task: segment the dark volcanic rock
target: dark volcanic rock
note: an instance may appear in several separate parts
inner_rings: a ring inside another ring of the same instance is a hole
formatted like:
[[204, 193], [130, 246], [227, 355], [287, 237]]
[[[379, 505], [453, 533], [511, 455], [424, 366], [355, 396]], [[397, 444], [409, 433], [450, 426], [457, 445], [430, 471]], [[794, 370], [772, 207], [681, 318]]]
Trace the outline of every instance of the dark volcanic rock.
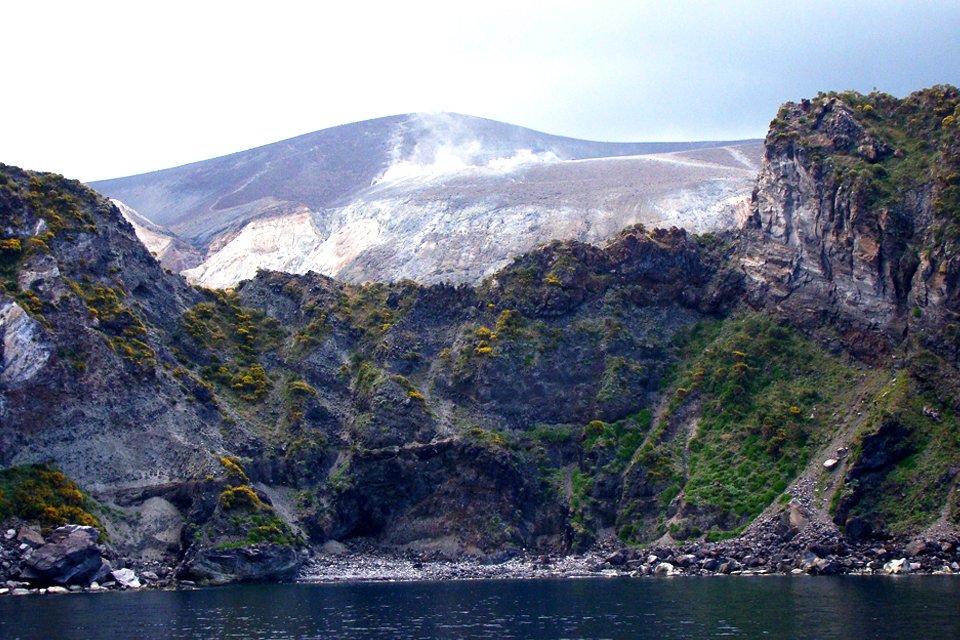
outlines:
[[236, 582], [271, 582], [289, 580], [295, 576], [304, 560], [300, 553], [292, 547], [273, 544], [258, 544], [230, 549], [203, 549], [188, 562], [184, 574], [199, 582], [209, 584], [224, 584]]
[[98, 544], [99, 531], [92, 527], [73, 525], [68, 525], [57, 529], [49, 536], [47, 543], [35, 550], [33, 554], [24, 561], [21, 572], [22, 579], [41, 584], [87, 585], [99, 571], [103, 562]]

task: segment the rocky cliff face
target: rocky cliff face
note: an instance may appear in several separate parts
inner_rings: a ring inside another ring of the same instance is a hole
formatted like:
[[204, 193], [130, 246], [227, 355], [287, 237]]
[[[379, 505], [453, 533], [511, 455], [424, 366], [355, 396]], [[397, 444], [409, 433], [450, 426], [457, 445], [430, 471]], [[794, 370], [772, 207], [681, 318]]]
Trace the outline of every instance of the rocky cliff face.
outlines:
[[0, 457], [6, 465], [53, 458], [72, 477], [81, 478], [92, 489], [172, 481], [208, 467], [209, 451], [225, 442], [217, 427], [220, 418], [188, 403], [179, 383], [162, 368], [166, 343], [179, 315], [198, 295], [180, 280], [167, 276], [143, 247], [112, 205], [74, 181], [4, 167], [0, 194], [5, 242], [3, 251], [4, 287], [0, 300], [3, 352]]
[[840, 94], [785, 107], [772, 127], [748, 225], [739, 235], [628, 227], [601, 245], [556, 241], [521, 255], [476, 286], [399, 282], [356, 285], [313, 273], [297, 275], [265, 271], [227, 291], [192, 287], [160, 267], [110, 202], [63, 178], [1, 168], [2, 243], [0, 459], [5, 466], [51, 460], [108, 508], [99, 514], [121, 554], [182, 564], [182, 574], [214, 582], [289, 575], [299, 563], [301, 546], [339, 539], [444, 554], [484, 554], [520, 549], [569, 550], [614, 537], [630, 542], [724, 539], [769, 522], [783, 543], [807, 525], [856, 538], [900, 536], [957, 526], [960, 441], [955, 313], [957, 302], [955, 88], [934, 88], [901, 101], [879, 95]]
[[953, 120], [957, 91], [947, 86], [916, 93], [903, 101], [882, 95], [827, 95], [784, 106], [771, 128], [746, 233], [742, 263], [749, 279], [752, 304], [780, 312], [801, 326], [831, 325], [862, 353], [898, 344], [906, 333], [941, 328], [957, 311], [958, 260], [956, 238], [958, 130]]
[[956, 425], [947, 425], [940, 411], [956, 411], [958, 280], [960, 273], [960, 197], [960, 130], [957, 126], [959, 94], [955, 87], [937, 86], [899, 100], [884, 94], [825, 94], [782, 108], [767, 137], [765, 156], [744, 238], [741, 263], [747, 278], [747, 299], [752, 306], [768, 310], [825, 341], [874, 363], [884, 363], [900, 371], [872, 400], [868, 416], [858, 412], [851, 435], [853, 451], [833, 504], [834, 519], [854, 537], [896, 530], [922, 519], [920, 513], [940, 512], [938, 505], [943, 501], [942, 518], [956, 518]]

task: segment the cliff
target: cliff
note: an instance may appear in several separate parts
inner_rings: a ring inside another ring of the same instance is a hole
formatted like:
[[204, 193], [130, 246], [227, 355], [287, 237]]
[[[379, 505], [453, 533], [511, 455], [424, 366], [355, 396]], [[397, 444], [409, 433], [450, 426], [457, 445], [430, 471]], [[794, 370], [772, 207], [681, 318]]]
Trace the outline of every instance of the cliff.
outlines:
[[93, 508], [120, 552], [134, 559], [181, 563], [182, 574], [214, 582], [289, 574], [299, 562], [298, 549], [336, 539], [431, 553], [484, 555], [523, 549], [570, 551], [613, 538], [632, 543], [697, 541], [769, 534], [784, 544], [810, 526], [850, 540], [910, 536], [957, 527], [960, 450], [956, 327], [957, 291], [956, 88], [936, 87], [899, 100], [884, 95], [832, 94], [784, 107], [771, 129], [749, 219], [740, 233], [691, 235], [684, 231], [628, 227], [602, 245], [555, 241], [526, 253], [477, 285], [420, 285], [410, 281], [354, 285], [319, 275], [263, 272], [227, 291], [192, 287], [156, 263], [113, 204], [73, 181], [1, 167], [2, 244], [0, 460], [4, 466], [51, 461], [97, 500]]

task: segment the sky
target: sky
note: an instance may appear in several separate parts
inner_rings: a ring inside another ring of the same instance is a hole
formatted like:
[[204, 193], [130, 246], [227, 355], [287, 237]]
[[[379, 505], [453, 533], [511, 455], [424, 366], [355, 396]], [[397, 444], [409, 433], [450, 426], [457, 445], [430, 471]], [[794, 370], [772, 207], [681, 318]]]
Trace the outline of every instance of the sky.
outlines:
[[713, 140], [763, 137], [780, 104], [830, 90], [884, 91], [899, 96], [936, 83], [960, 84], [960, 1], [697, 1], [541, 0], [322, 2], [178, 0], [123, 2], [6, 2], [0, 17], [0, 54], [5, 63], [0, 106], [0, 162], [59, 173], [86, 181], [129, 175], [219, 156], [332, 126], [387, 115], [420, 111], [451, 111], [500, 120], [559, 135], [609, 141]]

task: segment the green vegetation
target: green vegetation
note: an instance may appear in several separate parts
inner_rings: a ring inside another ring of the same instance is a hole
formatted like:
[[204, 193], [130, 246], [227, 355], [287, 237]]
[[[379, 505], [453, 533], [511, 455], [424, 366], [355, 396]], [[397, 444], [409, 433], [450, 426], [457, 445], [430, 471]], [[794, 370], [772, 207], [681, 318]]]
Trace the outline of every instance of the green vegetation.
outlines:
[[502, 430], [494, 429], [486, 429], [476, 426], [471, 426], [464, 430], [464, 435], [472, 441], [485, 447], [500, 450], [504, 450], [511, 446], [514, 442], [510, 435]]
[[396, 283], [374, 283], [346, 289], [341, 295], [334, 309], [334, 315], [345, 323], [355, 334], [366, 342], [368, 346], [376, 344], [411, 308], [416, 298], [417, 285], [411, 281], [401, 281]]
[[642, 387], [647, 375], [643, 365], [620, 356], [613, 356], [606, 359], [605, 368], [596, 398], [598, 405], [603, 406], [622, 399], [629, 391], [638, 387]]
[[303, 419], [306, 406], [309, 400], [318, 396], [317, 390], [306, 382], [302, 380], [291, 379], [287, 382], [284, 393], [288, 422], [291, 427], [301, 425]]
[[[851, 447], [850, 461], [854, 466], [863, 458], [867, 447], [875, 451], [879, 446], [890, 464], [847, 485], [836, 495], [833, 505], [835, 509], [840, 505], [849, 517], [862, 517], [880, 525], [890, 533], [906, 533], [929, 525], [941, 515], [941, 509], [958, 478], [956, 467], [960, 454], [960, 420], [951, 406], [942, 402], [918, 380], [915, 371], [899, 371], [875, 398], [865, 422], [855, 436]], [[928, 352], [923, 352], [910, 363], [911, 367], [922, 366], [917, 360], [925, 360], [934, 367], [929, 373], [942, 376], [944, 364]]]
[[[64, 179], [61, 175], [42, 173], [21, 173], [0, 163], [0, 207], [4, 212], [5, 233], [12, 233], [10, 237], [0, 238], [0, 292], [18, 293], [18, 286], [16, 276], [20, 262], [31, 255], [50, 252], [50, 243], [59, 237], [70, 238], [82, 232], [97, 232], [90, 210], [102, 205], [96, 201], [96, 196], [83, 188], [79, 182]], [[34, 216], [42, 221], [41, 226], [27, 224]]]
[[244, 365], [251, 365], [259, 353], [278, 348], [284, 332], [276, 320], [255, 309], [241, 305], [239, 295], [231, 290], [203, 290], [209, 301], [199, 303], [183, 314], [181, 322], [184, 329], [198, 347], [229, 355], [238, 363]]
[[813, 117], [791, 121], [785, 119], [782, 113], [772, 124], [771, 132], [774, 137], [798, 140], [807, 151], [810, 161], [821, 173], [832, 176], [842, 187], [865, 194], [868, 214], [876, 216], [883, 207], [899, 214], [912, 194], [929, 186], [933, 187], [935, 223], [932, 227], [934, 246], [946, 242], [955, 246], [960, 240], [960, 98], [960, 89], [947, 85], [938, 85], [914, 93], [902, 99], [878, 91], [865, 95], [853, 91], [822, 93], [811, 101], [811, 111], [818, 110], [831, 99], [841, 100], [873, 141], [872, 148], [834, 148], [832, 139], [808, 126], [818, 120]]
[[[633, 463], [641, 465], [649, 481], [667, 488], [671, 501], [681, 488], [684, 502], [696, 511], [715, 513], [719, 522], [732, 522], [736, 528], [752, 519], [777, 498], [809, 460], [810, 453], [832, 430], [831, 416], [855, 385], [854, 373], [845, 364], [766, 317], [753, 314], [720, 322], [700, 323], [678, 339], [683, 361], [665, 381], [666, 392], [674, 389], [670, 409], [654, 430], [646, 444], [639, 449]], [[683, 410], [692, 405], [699, 406], [699, 422], [690, 423], [691, 418], [682, 418]], [[689, 434], [677, 433], [687, 422], [696, 427]]]
[[92, 504], [79, 488], [60, 471], [45, 465], [27, 465], [8, 468], [0, 471], [0, 520], [12, 517], [30, 521], [36, 521], [47, 527], [55, 527], [67, 524], [77, 524], [101, 528], [100, 524], [90, 512]]
[[441, 358], [451, 368], [454, 380], [462, 384], [472, 383], [488, 362], [496, 359], [499, 368], [510, 366], [520, 369], [529, 370], [539, 365], [546, 354], [557, 349], [563, 336], [563, 331], [552, 327], [542, 320], [530, 320], [514, 309], [505, 309], [495, 316], [490, 316], [494, 330], [485, 325], [465, 325], [458, 342], [460, 346], [456, 360]]
[[256, 510], [264, 508], [266, 506], [249, 486], [228, 487], [220, 494], [219, 503], [222, 508], [227, 511], [236, 509], [247, 510]]
[[237, 529], [245, 530], [246, 534], [240, 539], [215, 545], [217, 550], [224, 550], [247, 547], [258, 544], [272, 544], [284, 546], [295, 546], [301, 543], [293, 532], [285, 522], [274, 513], [254, 513], [234, 517], [232, 523]]
[[582, 446], [585, 452], [589, 453], [606, 452], [600, 459], [607, 460], [601, 471], [608, 473], [616, 474], [621, 473], [634, 455], [649, 430], [651, 419], [651, 413], [649, 409], [643, 409], [625, 419], [608, 424], [598, 420], [591, 421], [584, 430]]
[[119, 355], [139, 368], [154, 369], [157, 363], [155, 350], [146, 342], [148, 335], [146, 326], [137, 314], [122, 302], [127, 296], [122, 289], [97, 284], [70, 282], [71, 289], [85, 304], [88, 312], [98, 323], [98, 327], [113, 350]]
[[319, 345], [325, 338], [331, 330], [328, 313], [315, 304], [311, 304], [304, 310], [310, 319], [303, 327], [296, 332], [294, 340], [295, 346], [303, 350]]
[[226, 473], [226, 486], [220, 494], [218, 504], [223, 516], [229, 524], [226, 535], [230, 540], [217, 545], [216, 549], [225, 549], [238, 548], [263, 543], [291, 546], [298, 544], [298, 540], [287, 524], [275, 513], [270, 505], [264, 503], [249, 484], [249, 479], [240, 464], [237, 458], [230, 457], [219, 459]]
[[229, 487], [237, 487], [248, 484], [250, 482], [242, 467], [239, 459], [235, 457], [222, 457], [219, 460], [226, 473], [226, 481]]
[[570, 512], [570, 524], [575, 536], [574, 547], [581, 547], [591, 542], [595, 534], [591, 523], [590, 508], [597, 501], [589, 495], [593, 487], [593, 483], [590, 477], [586, 475], [579, 469], [573, 469], [570, 476], [571, 492], [569, 504]]
[[181, 325], [185, 331], [176, 337], [183, 346], [179, 352], [184, 364], [198, 364], [201, 379], [230, 391], [238, 398], [250, 403], [260, 403], [268, 396], [272, 388], [272, 382], [264, 367], [257, 359], [261, 353], [279, 349], [285, 333], [276, 320], [255, 309], [242, 306], [238, 295], [233, 290], [219, 291], [202, 290], [209, 300], [197, 304], [182, 315]]
[[852, 372], [840, 362], [827, 356], [816, 347], [764, 317], [750, 316], [727, 322], [703, 350], [694, 336], [690, 346], [701, 354], [682, 376], [683, 385], [697, 392], [704, 408], [697, 433], [690, 443], [689, 476], [684, 488], [686, 502], [694, 505], [710, 506], [746, 518], [755, 516], [777, 497], [807, 461], [811, 446], [829, 425], [828, 417], [840, 394], [854, 384]]

